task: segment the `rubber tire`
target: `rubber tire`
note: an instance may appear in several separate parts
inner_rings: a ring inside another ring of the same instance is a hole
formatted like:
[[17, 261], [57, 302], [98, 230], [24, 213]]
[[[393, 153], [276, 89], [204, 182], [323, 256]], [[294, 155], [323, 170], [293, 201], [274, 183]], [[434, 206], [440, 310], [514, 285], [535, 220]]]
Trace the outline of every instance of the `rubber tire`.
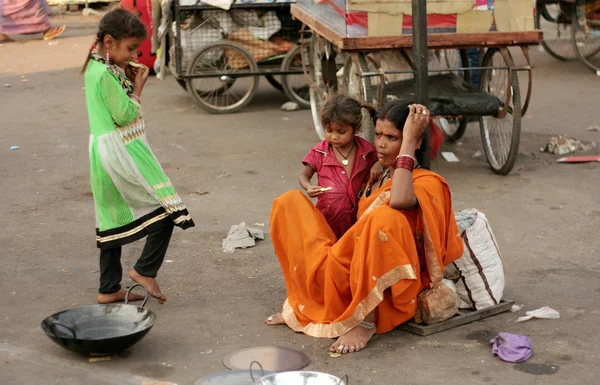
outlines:
[[[286, 75], [282, 75], [282, 80], [281, 84], [284, 92], [289, 99], [294, 102], [298, 104], [301, 108], [308, 109], [311, 105], [310, 100], [310, 96], [308, 100], [304, 99], [294, 91], [293, 87], [290, 86]], [[281, 70], [284, 71], [289, 71], [292, 61], [297, 54], [302, 50], [301, 45], [296, 45], [293, 49], [288, 52], [282, 63]]]
[[[512, 70], [511, 83], [512, 81], [513, 122], [513, 126], [511, 138], [511, 144], [508, 156], [506, 162], [498, 168], [489, 161], [491, 157], [489, 153], [489, 148], [486, 142], [486, 132], [484, 124], [484, 117], [480, 117], [480, 130], [484, 151], [489, 165], [493, 172], [502, 175], [506, 175], [510, 173], [517, 159], [520, 141], [521, 129], [521, 98], [517, 72]], [[499, 48], [489, 48], [485, 54], [482, 63], [482, 67], [489, 67], [488, 62], [492, 59], [495, 54], [501, 55]], [[487, 70], [482, 70], [481, 83], [481, 90], [485, 92], [485, 79], [484, 72]], [[510, 67], [515, 64], [509, 51], [510, 63], [504, 63]]]

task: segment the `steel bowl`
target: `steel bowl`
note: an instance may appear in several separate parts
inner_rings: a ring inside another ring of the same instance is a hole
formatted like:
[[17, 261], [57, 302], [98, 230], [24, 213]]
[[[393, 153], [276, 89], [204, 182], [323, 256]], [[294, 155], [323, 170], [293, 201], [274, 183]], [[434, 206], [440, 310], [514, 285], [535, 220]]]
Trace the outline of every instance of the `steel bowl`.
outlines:
[[291, 371], [289, 372], [276, 373], [260, 377], [260, 378], [254, 381], [254, 385], [348, 385], [348, 377], [346, 376], [339, 378], [329, 374], [325, 373], [310, 371]]

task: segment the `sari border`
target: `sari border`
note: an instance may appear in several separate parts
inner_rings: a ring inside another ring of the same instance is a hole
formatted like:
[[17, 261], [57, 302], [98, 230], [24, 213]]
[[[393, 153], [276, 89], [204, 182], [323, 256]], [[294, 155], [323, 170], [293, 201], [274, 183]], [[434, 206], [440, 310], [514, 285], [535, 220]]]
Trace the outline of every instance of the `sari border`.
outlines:
[[383, 301], [384, 295], [384, 291], [400, 281], [405, 279], [416, 280], [417, 278], [415, 272], [410, 264], [397, 266], [379, 278], [374, 286], [363, 300], [359, 302], [352, 316], [344, 320], [326, 324], [320, 324], [312, 322], [303, 327], [300, 323], [288, 299], [286, 299], [283, 305], [282, 316], [285, 322], [290, 328], [296, 332], [301, 332], [309, 336], [319, 338], [336, 338], [346, 333], [350, 330], [356, 327]]

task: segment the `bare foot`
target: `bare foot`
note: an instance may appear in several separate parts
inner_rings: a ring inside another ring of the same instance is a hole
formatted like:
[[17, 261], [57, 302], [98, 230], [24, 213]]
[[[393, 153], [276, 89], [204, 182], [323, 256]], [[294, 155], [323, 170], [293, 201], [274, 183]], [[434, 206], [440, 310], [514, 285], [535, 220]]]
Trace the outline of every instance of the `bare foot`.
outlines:
[[157, 299], [160, 304], [164, 304], [168, 298], [164, 295], [161, 291], [157, 281], [155, 278], [148, 277], [140, 275], [135, 269], [131, 269], [128, 274], [129, 278], [133, 280], [134, 282], [139, 283], [145, 285], [147, 289], [149, 294]]
[[51, 28], [44, 32], [44, 40], [51, 40], [59, 36], [65, 32], [66, 27], [67, 26], [63, 25], [62, 26]]
[[[121, 288], [120, 290], [114, 293], [106, 294], [98, 294], [97, 300], [99, 304], [106, 304], [118, 302], [124, 302], [126, 294], [126, 289]], [[135, 301], [142, 300], [145, 296], [138, 295], [130, 292], [128, 300], [131, 301]]]
[[6, 34], [0, 33], [0, 43], [6, 43], [13, 42], [15, 41], [8, 36]]
[[357, 352], [365, 348], [372, 337], [376, 332], [376, 328], [370, 329], [361, 326], [357, 326], [338, 338], [338, 340], [330, 347], [330, 351], [344, 354], [349, 353]]
[[281, 325], [285, 324], [285, 322], [281, 314], [282, 313], [277, 313], [273, 315], [268, 317], [265, 321], [265, 323], [271, 326], [277, 325]]

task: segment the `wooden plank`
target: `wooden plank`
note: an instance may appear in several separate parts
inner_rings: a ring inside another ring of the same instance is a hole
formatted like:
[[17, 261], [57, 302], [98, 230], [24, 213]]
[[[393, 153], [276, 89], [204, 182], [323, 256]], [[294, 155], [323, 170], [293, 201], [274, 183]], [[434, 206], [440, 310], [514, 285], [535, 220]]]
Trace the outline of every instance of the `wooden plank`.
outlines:
[[339, 48], [343, 49], [344, 43], [344, 36], [339, 33], [318, 19], [303, 7], [296, 4], [292, 4], [291, 9], [291, 15], [309, 27], [316, 33], [335, 45]]
[[505, 312], [509, 311], [514, 303], [514, 301], [504, 300], [499, 304], [485, 309], [474, 311], [463, 311], [446, 321], [437, 324], [429, 325], [422, 325], [411, 322], [407, 322], [398, 327], [401, 329], [421, 336], [425, 336], [433, 334], [482, 319]]
[[[413, 44], [413, 35], [408, 35], [377, 37], [346, 37], [334, 30], [324, 22], [310, 13], [307, 9], [297, 4], [293, 4], [291, 8], [291, 14], [296, 18], [311, 28], [315, 32], [334, 44], [343, 51], [373, 51], [385, 49], [411, 49]], [[542, 31], [529, 31], [527, 32], [498, 32], [476, 33], [455, 33], [427, 34], [428, 48], [440, 49], [445, 48], [471, 48], [538, 45], [542, 39]]]

